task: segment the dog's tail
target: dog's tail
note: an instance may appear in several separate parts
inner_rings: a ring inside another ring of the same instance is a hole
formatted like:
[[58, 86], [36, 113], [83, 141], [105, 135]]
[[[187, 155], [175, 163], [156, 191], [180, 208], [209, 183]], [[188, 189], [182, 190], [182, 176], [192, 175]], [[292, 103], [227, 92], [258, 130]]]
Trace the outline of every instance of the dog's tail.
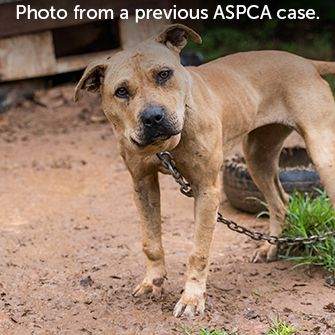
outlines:
[[316, 68], [321, 75], [328, 74], [335, 74], [335, 62], [317, 61], [312, 61], [312, 63]]

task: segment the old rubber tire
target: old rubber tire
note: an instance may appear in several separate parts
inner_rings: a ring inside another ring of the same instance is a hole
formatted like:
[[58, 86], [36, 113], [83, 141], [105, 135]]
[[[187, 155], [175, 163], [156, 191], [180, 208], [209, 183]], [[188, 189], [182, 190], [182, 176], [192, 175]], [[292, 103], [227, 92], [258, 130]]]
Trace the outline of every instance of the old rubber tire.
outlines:
[[[264, 197], [257, 187], [254, 183], [248, 171], [244, 158], [238, 154], [230, 157], [225, 161], [225, 165], [223, 177], [223, 186], [227, 197], [232, 206], [240, 210], [251, 213], [258, 213], [265, 209], [263, 205], [258, 201], [250, 198], [256, 198], [265, 201]], [[316, 189], [323, 189], [320, 183], [320, 179], [316, 170], [308, 156], [306, 150], [300, 147], [294, 147], [292, 148], [284, 148], [281, 153], [279, 167], [280, 165], [279, 178], [284, 189], [287, 193], [291, 194], [296, 191], [302, 192], [315, 193]]]

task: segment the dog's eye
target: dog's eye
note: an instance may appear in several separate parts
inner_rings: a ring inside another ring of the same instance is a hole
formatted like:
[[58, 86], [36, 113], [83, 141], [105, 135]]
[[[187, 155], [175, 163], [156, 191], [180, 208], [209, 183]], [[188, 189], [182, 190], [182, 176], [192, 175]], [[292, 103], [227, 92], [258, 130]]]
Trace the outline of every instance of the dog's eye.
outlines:
[[159, 73], [159, 77], [162, 79], [165, 79], [169, 77], [170, 73], [170, 71], [166, 70], [167, 71], [162, 71]]
[[171, 77], [172, 71], [170, 70], [163, 70], [158, 73], [157, 78], [158, 83], [162, 83], [166, 81]]
[[119, 88], [115, 91], [115, 95], [120, 98], [128, 98], [129, 96], [129, 92], [127, 88], [125, 87], [121, 87]]

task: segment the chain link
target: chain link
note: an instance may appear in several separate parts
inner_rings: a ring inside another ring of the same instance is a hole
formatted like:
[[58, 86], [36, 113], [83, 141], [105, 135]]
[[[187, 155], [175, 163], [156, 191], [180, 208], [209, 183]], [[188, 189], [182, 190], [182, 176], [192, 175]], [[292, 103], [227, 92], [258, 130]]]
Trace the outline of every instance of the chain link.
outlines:
[[173, 177], [178, 184], [179, 184], [181, 193], [188, 197], [193, 197], [193, 193], [190, 185], [185, 181], [183, 177], [177, 169], [176, 166], [174, 159], [170, 152], [165, 151], [158, 154], [157, 155], [159, 159], [160, 159], [163, 166]]
[[[238, 233], [243, 234], [254, 240], [260, 241], [261, 240], [266, 241], [273, 245], [287, 245], [291, 246], [303, 244], [313, 244], [317, 242], [323, 241], [330, 237], [335, 236], [335, 231], [331, 231], [319, 236], [314, 235], [309, 237], [299, 237], [295, 238], [289, 237], [280, 237], [269, 235], [264, 234], [259, 232], [252, 231], [244, 227], [239, 225], [235, 222], [231, 220], [226, 218], [218, 211], [217, 221], [226, 225], [229, 229]], [[167, 151], [162, 152], [156, 155], [160, 160], [163, 166], [173, 177], [178, 184], [179, 184], [181, 193], [189, 197], [194, 197], [190, 184], [187, 183], [181, 174], [176, 167], [176, 164], [173, 157], [171, 153]]]

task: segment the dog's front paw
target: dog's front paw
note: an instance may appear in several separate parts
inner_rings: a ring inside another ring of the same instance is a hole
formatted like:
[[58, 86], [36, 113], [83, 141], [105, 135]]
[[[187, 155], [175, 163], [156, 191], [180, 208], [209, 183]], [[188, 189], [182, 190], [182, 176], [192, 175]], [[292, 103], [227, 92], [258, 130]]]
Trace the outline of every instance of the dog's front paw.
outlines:
[[271, 245], [266, 242], [264, 245], [256, 250], [252, 258], [252, 262], [255, 263], [262, 263], [274, 261], [277, 259], [278, 252], [278, 248], [277, 245]]
[[136, 297], [144, 296], [148, 296], [149, 298], [158, 299], [161, 297], [163, 289], [162, 286], [164, 281], [164, 277], [159, 277], [161, 278], [156, 278], [152, 280], [150, 280], [144, 279], [143, 282], [136, 287], [132, 294]]
[[184, 292], [181, 298], [177, 303], [174, 309], [173, 313], [175, 317], [179, 317], [184, 316], [189, 318], [193, 318], [198, 315], [203, 315], [205, 310], [205, 293], [200, 294], [196, 295], [189, 295]]

